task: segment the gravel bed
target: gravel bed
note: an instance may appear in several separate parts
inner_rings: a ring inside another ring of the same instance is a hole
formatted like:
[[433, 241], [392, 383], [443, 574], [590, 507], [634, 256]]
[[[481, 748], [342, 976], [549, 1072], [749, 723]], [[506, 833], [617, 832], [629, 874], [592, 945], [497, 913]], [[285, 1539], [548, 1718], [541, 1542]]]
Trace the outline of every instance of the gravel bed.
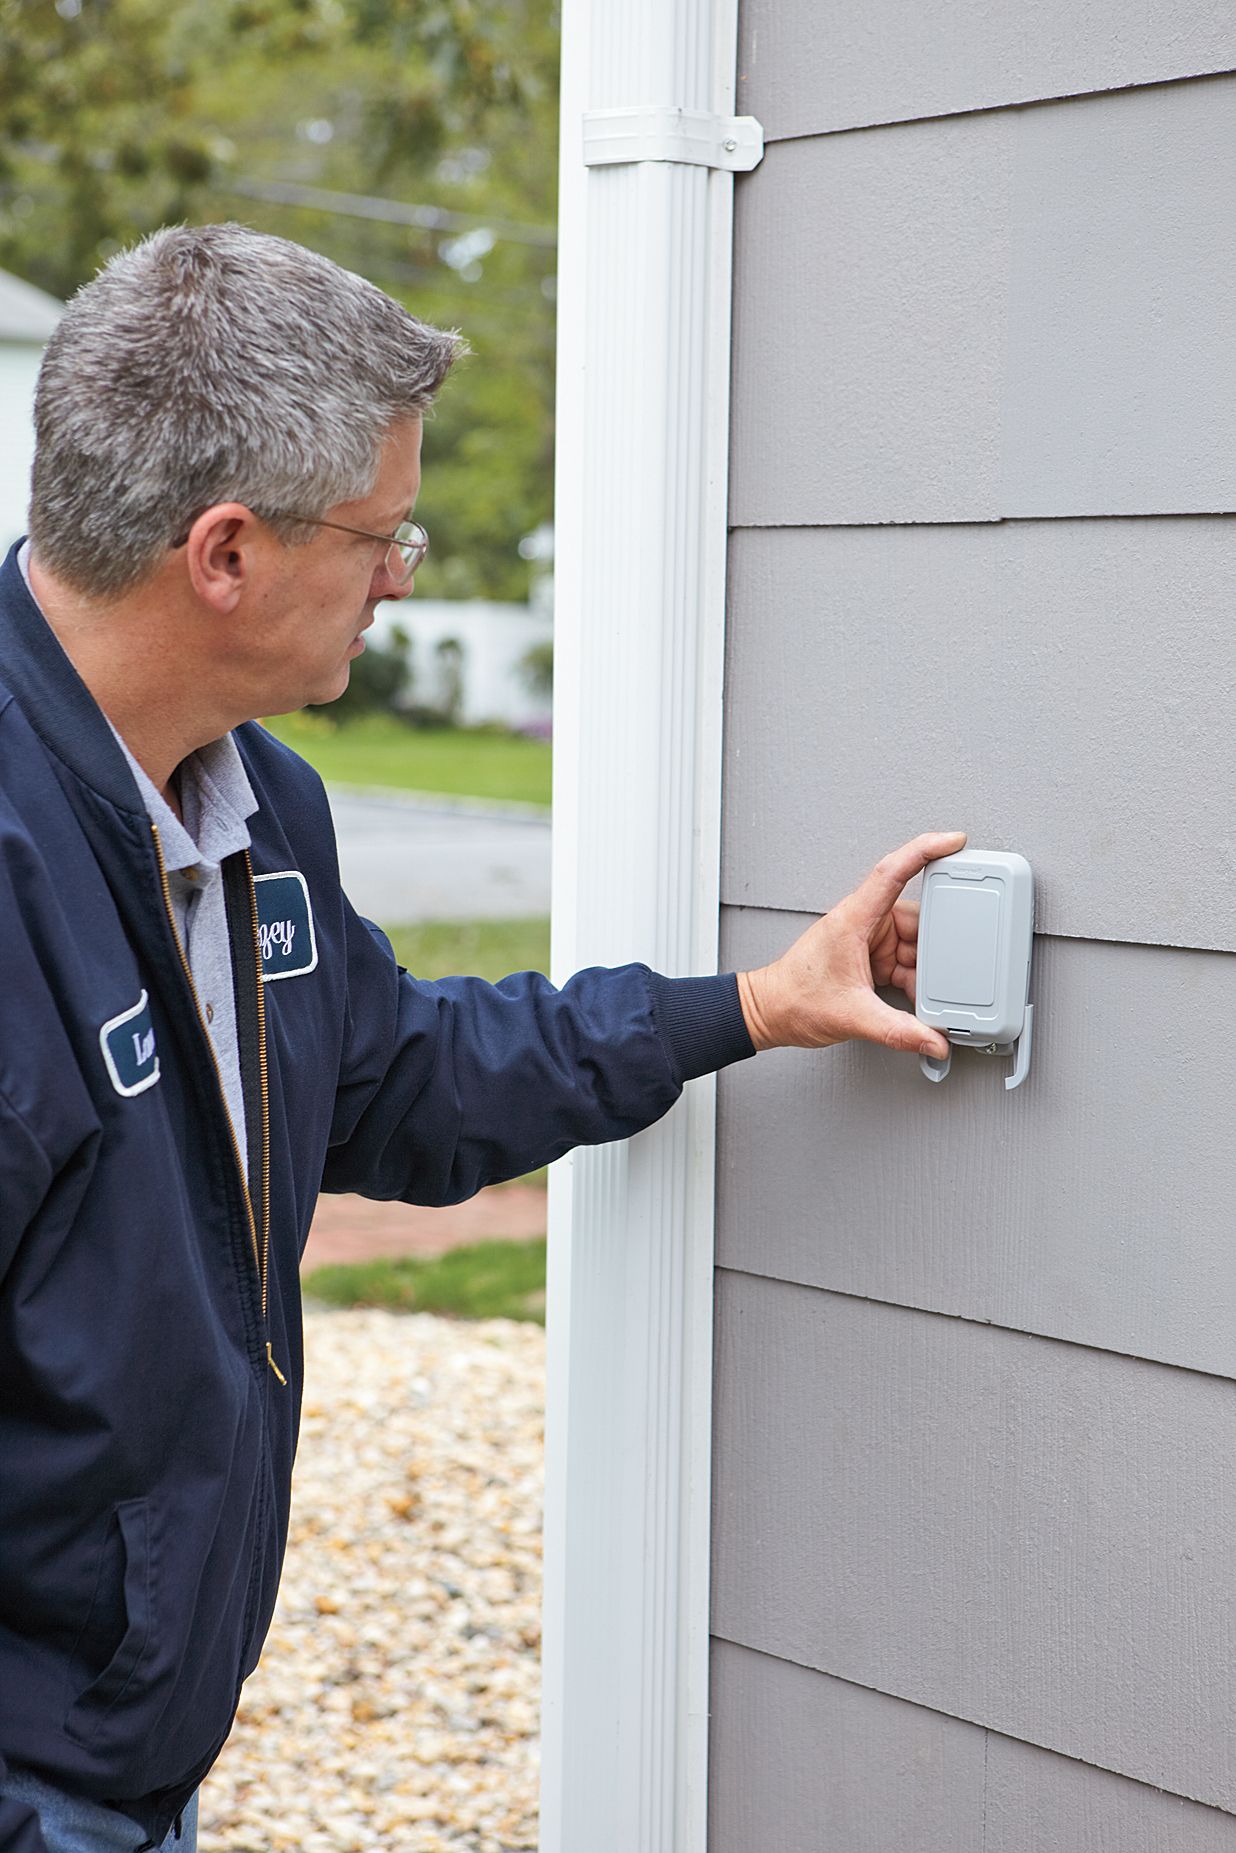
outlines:
[[291, 1536], [278, 1608], [261, 1664], [247, 1684], [232, 1737], [202, 1791], [199, 1842], [202, 1853], [338, 1853], [378, 1848], [394, 1853], [511, 1853], [536, 1848], [543, 1455], [544, 1332], [534, 1325], [498, 1320], [465, 1324], [425, 1315], [311, 1309], [306, 1313], [307, 1390], [293, 1497]]

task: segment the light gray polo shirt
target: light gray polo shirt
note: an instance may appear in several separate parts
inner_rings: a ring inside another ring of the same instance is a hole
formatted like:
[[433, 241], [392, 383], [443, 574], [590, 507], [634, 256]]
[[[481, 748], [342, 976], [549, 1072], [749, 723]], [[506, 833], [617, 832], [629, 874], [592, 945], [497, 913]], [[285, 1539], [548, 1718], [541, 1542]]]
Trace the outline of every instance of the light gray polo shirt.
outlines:
[[[259, 807], [231, 733], [191, 753], [178, 767], [182, 824], [113, 726], [112, 730], [126, 758], [151, 822], [157, 826], [178, 935], [191, 973], [216, 1059], [242, 1163], [247, 1175], [248, 1159], [232, 965], [221, 864], [226, 857], [250, 846], [248, 819]], [[30, 543], [20, 549], [19, 563], [33, 598], [29, 575]]]

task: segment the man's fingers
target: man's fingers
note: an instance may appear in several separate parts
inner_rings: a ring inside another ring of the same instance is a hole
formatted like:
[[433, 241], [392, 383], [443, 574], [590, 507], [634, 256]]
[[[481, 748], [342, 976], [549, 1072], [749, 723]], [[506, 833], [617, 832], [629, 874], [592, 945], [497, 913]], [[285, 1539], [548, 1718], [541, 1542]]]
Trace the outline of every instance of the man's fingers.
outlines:
[[852, 1007], [847, 1013], [849, 1035], [892, 1049], [913, 1053], [923, 1053], [942, 1058], [950, 1052], [946, 1037], [921, 1023], [911, 1014], [886, 1004], [872, 993], [857, 993], [854, 998]]
[[929, 862], [958, 851], [965, 845], [965, 832], [932, 832], [922, 834], [883, 857], [850, 898], [868, 931], [890, 911], [907, 883]]

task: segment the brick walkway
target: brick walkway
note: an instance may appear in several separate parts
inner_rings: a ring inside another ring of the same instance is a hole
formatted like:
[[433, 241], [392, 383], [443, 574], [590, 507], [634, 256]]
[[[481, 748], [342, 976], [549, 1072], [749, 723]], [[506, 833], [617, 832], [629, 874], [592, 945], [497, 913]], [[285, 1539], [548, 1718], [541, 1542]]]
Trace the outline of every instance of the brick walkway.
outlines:
[[477, 1241], [503, 1238], [526, 1239], [546, 1233], [546, 1190], [516, 1183], [486, 1189], [464, 1204], [438, 1209], [375, 1201], [354, 1196], [324, 1195], [320, 1198], [302, 1266], [304, 1271], [328, 1263], [366, 1260], [378, 1256], [431, 1256]]

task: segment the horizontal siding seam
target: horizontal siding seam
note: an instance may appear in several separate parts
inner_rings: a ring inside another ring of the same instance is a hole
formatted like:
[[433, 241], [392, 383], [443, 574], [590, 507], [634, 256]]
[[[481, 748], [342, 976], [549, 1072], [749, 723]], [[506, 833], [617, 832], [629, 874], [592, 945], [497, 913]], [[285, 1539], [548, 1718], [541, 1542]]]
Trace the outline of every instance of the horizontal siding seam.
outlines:
[[855, 1689], [872, 1693], [1004, 1739], [1010, 1743], [1021, 1745], [1138, 1786], [1155, 1794], [1166, 1795], [1228, 1818], [1236, 1818], [1236, 1813], [1212, 1802], [1152, 1783], [1106, 1764], [1094, 1763], [1051, 1745], [1013, 1736], [977, 1719], [944, 1710], [903, 1694], [865, 1683], [824, 1668], [776, 1654], [733, 1636], [710, 1630], [710, 1640], [735, 1647], [763, 1658], [819, 1675]]
[[934, 121], [944, 122], [973, 116], [990, 115], [1139, 91], [1173, 88], [1227, 78], [1236, 74], [1236, 70], [1226, 67], [1220, 70], [1209, 70], [1123, 84], [1034, 96], [952, 110], [925, 111], [919, 114], [851, 123], [825, 129], [799, 131], [788, 134], [765, 131], [765, 147], [790, 144]]
[[[1144, 941], [1107, 938], [1088, 934], [1046, 933], [1036, 929], [1035, 940], [1101, 947], [1127, 947], [1156, 952], [1191, 952], [1207, 957], [1222, 956], [1236, 959], [1236, 951], [1229, 947], [1202, 946], [1171, 940]], [[734, 902], [722, 897], [720, 914], [762, 913], [783, 915], [787, 918], [809, 922], [820, 918], [824, 915], [811, 910], [781, 907], [769, 902]]]
[[1008, 514], [995, 516], [961, 515], [945, 519], [911, 521], [873, 518], [869, 521], [836, 521], [787, 522], [746, 520], [727, 524], [729, 538], [745, 533], [804, 533], [885, 528], [891, 529], [968, 527], [1075, 522], [1206, 521], [1236, 517], [1236, 509], [1224, 507], [1203, 510], [1149, 509], [1132, 512], [1088, 513], [1062, 513], [1047, 515], [1028, 515]]
[[994, 1331], [1085, 1351], [1104, 1358], [1119, 1358], [1148, 1368], [1173, 1371], [1223, 1383], [1236, 1383], [1236, 1377], [1230, 1374], [1182, 1364], [1161, 1358], [1099, 1345], [1053, 1333], [944, 1310], [816, 1284], [726, 1263], [717, 1263], [713, 1275], [725, 1274], [765, 1281], [799, 1291], [907, 1312], [924, 1318], [949, 1320], [984, 1330]]

